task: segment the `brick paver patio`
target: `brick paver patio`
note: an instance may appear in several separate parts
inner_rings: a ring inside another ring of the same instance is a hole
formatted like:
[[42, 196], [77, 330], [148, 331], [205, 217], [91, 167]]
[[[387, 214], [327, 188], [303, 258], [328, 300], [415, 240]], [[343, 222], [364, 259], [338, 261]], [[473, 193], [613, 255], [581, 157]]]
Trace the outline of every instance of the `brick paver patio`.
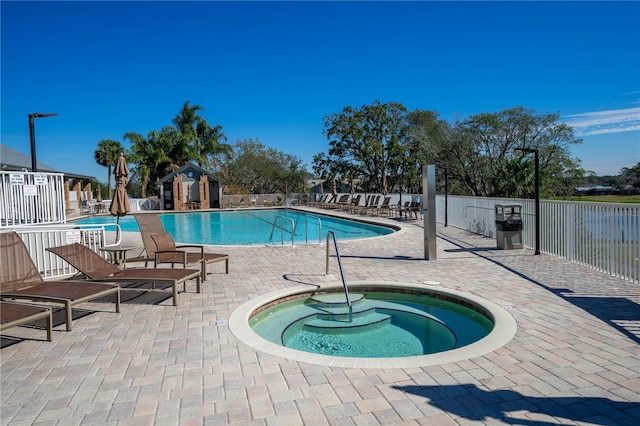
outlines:
[[[227, 325], [230, 314], [246, 301], [272, 291], [340, 280], [336, 262], [332, 262], [332, 275], [324, 276], [325, 247], [316, 245], [289, 247], [215, 247], [231, 255], [230, 275], [225, 275], [223, 265], [216, 265], [198, 295], [192, 283], [176, 308], [159, 293], [141, 293], [123, 289], [122, 313], [114, 313], [111, 306], [98, 302], [82, 305], [88, 314], [75, 316], [74, 330], [68, 333], [57, 319], [52, 342], [44, 341], [44, 330], [24, 327], [10, 329], [2, 336], [1, 363], [1, 425], [46, 424], [180, 425], [249, 424], [269, 425], [474, 424], [640, 424], [640, 286], [562, 260], [526, 250], [497, 251], [495, 241], [450, 227], [438, 227], [438, 261], [423, 261], [423, 231], [417, 222], [375, 219], [400, 225], [403, 230], [387, 237], [340, 243], [340, 248], [347, 281], [386, 281], [406, 283], [429, 283], [478, 295], [507, 309], [519, 325], [515, 338], [498, 350], [475, 358], [426, 367], [387, 369], [361, 369], [330, 367], [288, 360], [256, 351], [235, 337]], [[126, 233], [126, 242], [142, 247], [138, 233]], [[12, 345], [11, 335], [21, 341]]]

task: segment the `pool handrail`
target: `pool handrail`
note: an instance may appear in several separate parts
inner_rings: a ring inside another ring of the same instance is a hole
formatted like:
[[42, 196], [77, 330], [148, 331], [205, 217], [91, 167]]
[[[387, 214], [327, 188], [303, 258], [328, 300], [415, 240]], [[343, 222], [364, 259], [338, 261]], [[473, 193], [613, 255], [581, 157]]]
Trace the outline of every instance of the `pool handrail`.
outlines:
[[[273, 239], [273, 233], [275, 229], [278, 219], [285, 220], [287, 220], [291, 222], [292, 229], [291, 234], [291, 244], [293, 248], [294, 244], [296, 226], [292, 218], [281, 216], [283, 215], [277, 215], [274, 219], [274, 223], [273, 223], [271, 232], [269, 240]], [[284, 228], [281, 224], [281, 226], [279, 226], [281, 233], [281, 244], [284, 245]]]
[[348, 306], [351, 307], [351, 302], [347, 285], [344, 274], [338, 247], [337, 242], [335, 235], [333, 231], [328, 231], [326, 238], [326, 268], [325, 275], [329, 275], [329, 237], [332, 236], [338, 262], [340, 273], [345, 295], [346, 301]]
[[[297, 229], [300, 216], [303, 216], [308, 219], [314, 219], [318, 221], [318, 244], [321, 245], [322, 243], [322, 224], [320, 218], [314, 215], [309, 215], [306, 213], [299, 213], [296, 218], [295, 225], [295, 229]], [[305, 244], [308, 244], [308, 222], [309, 221], [305, 220]]]

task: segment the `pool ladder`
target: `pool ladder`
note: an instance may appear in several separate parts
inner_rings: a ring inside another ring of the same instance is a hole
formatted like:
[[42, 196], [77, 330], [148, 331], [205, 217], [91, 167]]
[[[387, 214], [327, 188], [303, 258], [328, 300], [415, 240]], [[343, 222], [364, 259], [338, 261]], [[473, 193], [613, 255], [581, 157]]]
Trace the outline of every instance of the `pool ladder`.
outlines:
[[295, 243], [295, 235], [299, 222], [301, 216], [305, 218], [304, 222], [305, 228], [305, 244], [308, 244], [308, 220], [305, 219], [312, 219], [317, 221], [318, 225], [318, 244], [322, 245], [322, 224], [320, 218], [303, 213], [299, 213], [294, 221], [292, 218], [279, 215], [275, 217], [270, 236], [270, 240], [272, 239], [276, 226], [280, 229], [281, 237], [281, 244], [284, 245], [284, 231], [285, 231], [283, 222], [287, 221], [291, 223], [291, 246], [293, 247]]
[[296, 230], [301, 216], [305, 218], [304, 222], [305, 228], [305, 244], [308, 244], [308, 219], [316, 220], [318, 225], [318, 244], [321, 245], [322, 243], [322, 225], [321, 220], [317, 216], [309, 215], [305, 213], [301, 213], [297, 215], [295, 223], [295, 228]]
[[333, 231], [328, 231], [326, 239], [326, 268], [325, 275], [329, 275], [329, 241], [330, 237], [332, 237], [338, 262], [340, 273], [345, 295], [346, 303], [350, 308], [352, 304], [350, 298], [349, 293], [344, 274], [337, 242], [335, 235]]
[[275, 217], [270, 236], [269, 240], [271, 240], [277, 224], [281, 223], [280, 224], [279, 228], [281, 232], [281, 244], [284, 245], [284, 227], [282, 224], [283, 221], [289, 221], [291, 224], [291, 246], [294, 247], [295, 232], [296, 226], [292, 218], [281, 216], [283, 215], [279, 215]]

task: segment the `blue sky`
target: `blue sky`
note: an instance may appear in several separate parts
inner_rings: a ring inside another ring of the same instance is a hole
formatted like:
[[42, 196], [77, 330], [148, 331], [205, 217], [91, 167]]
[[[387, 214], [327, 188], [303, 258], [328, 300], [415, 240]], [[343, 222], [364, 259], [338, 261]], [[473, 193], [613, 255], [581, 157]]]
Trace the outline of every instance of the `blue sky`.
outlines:
[[187, 100], [204, 108], [202, 114], [212, 125], [220, 124], [229, 141], [256, 137], [266, 145], [301, 158], [310, 168], [313, 155], [328, 150], [323, 121], [325, 115], [339, 112], [346, 106], [360, 107], [376, 100], [400, 102], [408, 108], [434, 110], [450, 122], [475, 114], [522, 106], [543, 113], [560, 113], [562, 120], [573, 126], [584, 143], [572, 149], [572, 155], [582, 160], [583, 167], [600, 175], [617, 174], [622, 167], [631, 167], [640, 161], [640, 2], [628, 2], [124, 2], [0, 2], [1, 25], [1, 143], [28, 154], [30, 150], [27, 114], [57, 112], [57, 117], [36, 119], [37, 159], [60, 170], [95, 176], [105, 182], [107, 170], [94, 162], [93, 154], [100, 139], [122, 140], [124, 132], [148, 133], [169, 124]]

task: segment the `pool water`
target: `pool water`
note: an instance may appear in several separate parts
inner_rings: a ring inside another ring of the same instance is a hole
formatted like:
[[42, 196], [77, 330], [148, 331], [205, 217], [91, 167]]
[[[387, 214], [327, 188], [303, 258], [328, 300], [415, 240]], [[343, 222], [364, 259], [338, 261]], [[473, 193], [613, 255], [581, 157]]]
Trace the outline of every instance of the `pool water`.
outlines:
[[487, 336], [493, 328], [493, 322], [477, 311], [459, 304], [425, 295], [383, 292], [368, 292], [360, 294], [352, 294], [352, 309], [345, 306], [343, 293], [335, 293], [325, 296], [334, 298], [333, 302], [311, 297], [291, 300], [274, 305], [250, 318], [249, 325], [256, 334], [273, 343], [292, 349], [324, 355], [366, 358], [386, 358], [414, 356], [437, 353], [466, 346]]
[[[179, 243], [218, 245], [244, 245], [291, 244], [292, 221], [296, 224], [295, 244], [316, 243], [329, 231], [333, 231], [338, 240], [344, 240], [373, 237], [393, 233], [392, 229], [366, 223], [317, 214], [311, 214], [289, 209], [265, 209], [253, 210], [244, 210], [195, 212], [183, 213], [161, 213], [160, 217], [165, 229]], [[116, 218], [112, 216], [97, 216], [73, 222], [83, 224], [116, 224]], [[124, 232], [139, 232], [134, 216], [125, 216], [120, 218], [119, 224]], [[319, 235], [318, 222], [315, 217], [321, 220], [321, 234]]]

